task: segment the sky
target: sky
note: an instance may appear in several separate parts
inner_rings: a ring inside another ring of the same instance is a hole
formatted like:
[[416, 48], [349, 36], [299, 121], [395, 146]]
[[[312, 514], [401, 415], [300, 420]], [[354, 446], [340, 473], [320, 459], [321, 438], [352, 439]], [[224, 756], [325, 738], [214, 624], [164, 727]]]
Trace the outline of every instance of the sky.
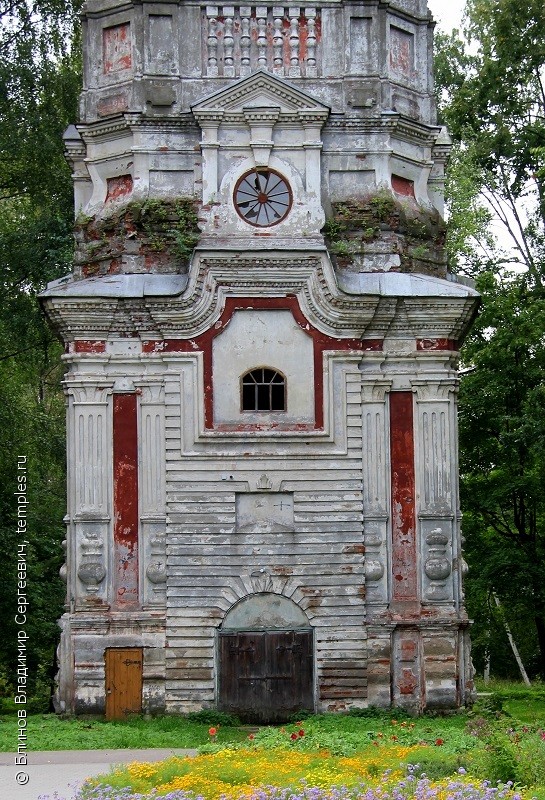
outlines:
[[443, 31], [448, 32], [454, 27], [460, 27], [462, 15], [465, 4], [465, 0], [428, 0], [428, 6], [434, 18], [438, 25]]

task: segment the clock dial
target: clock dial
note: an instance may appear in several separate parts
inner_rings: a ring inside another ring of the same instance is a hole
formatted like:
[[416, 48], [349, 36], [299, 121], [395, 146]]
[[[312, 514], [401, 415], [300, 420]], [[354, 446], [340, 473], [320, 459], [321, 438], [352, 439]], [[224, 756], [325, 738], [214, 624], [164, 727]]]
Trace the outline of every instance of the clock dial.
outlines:
[[286, 180], [278, 173], [266, 168], [261, 169], [255, 169], [240, 178], [235, 188], [234, 197], [234, 203], [238, 213], [249, 224], [260, 227], [266, 227], [277, 224], [286, 217], [291, 207], [292, 199], [291, 190]]

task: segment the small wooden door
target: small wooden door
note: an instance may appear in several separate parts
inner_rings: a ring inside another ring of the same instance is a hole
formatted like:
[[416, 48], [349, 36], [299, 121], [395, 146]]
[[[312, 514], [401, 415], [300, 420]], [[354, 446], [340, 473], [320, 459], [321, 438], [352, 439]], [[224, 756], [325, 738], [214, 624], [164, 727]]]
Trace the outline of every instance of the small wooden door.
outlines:
[[142, 709], [142, 681], [143, 661], [142, 648], [108, 648], [105, 653], [106, 703], [105, 715], [107, 720], [124, 719], [130, 714], [141, 713]]
[[262, 723], [282, 722], [288, 720], [291, 715], [303, 709], [313, 710], [313, 668], [312, 631], [286, 631], [228, 632], [220, 634], [220, 673], [219, 704], [221, 709], [236, 714], [245, 722]]

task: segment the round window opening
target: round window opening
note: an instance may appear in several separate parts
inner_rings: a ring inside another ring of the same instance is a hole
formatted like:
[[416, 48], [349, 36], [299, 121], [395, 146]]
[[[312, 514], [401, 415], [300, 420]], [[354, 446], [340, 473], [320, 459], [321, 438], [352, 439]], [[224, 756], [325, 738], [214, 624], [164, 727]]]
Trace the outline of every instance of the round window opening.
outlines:
[[292, 204], [292, 194], [289, 184], [279, 173], [267, 168], [257, 168], [243, 175], [236, 184], [234, 192], [234, 204], [237, 211], [244, 220], [253, 226], [266, 227], [277, 224], [283, 220], [289, 212]]

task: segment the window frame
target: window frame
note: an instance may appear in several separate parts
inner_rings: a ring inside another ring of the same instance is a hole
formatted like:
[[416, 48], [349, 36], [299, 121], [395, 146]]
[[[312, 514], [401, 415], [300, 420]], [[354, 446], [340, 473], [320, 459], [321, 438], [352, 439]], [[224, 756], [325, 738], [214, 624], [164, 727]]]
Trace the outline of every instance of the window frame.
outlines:
[[[287, 398], [287, 380], [285, 375], [281, 370], [265, 365], [260, 365], [245, 371], [240, 377], [240, 409], [241, 413], [250, 414], [254, 413], [261, 414], [272, 414], [279, 413], [283, 414], [287, 412], [288, 399]], [[273, 408], [272, 386], [283, 387], [283, 408]], [[253, 408], [244, 408], [244, 386], [255, 387], [254, 394], [255, 403]], [[269, 388], [269, 408], [258, 408], [260, 399], [258, 389], [261, 385]], [[245, 383], [244, 379], [258, 371], [262, 371], [263, 380], [258, 382], [253, 378], [253, 383], [249, 382]], [[270, 381], [264, 382], [265, 371], [273, 372], [273, 376]], [[273, 380], [275, 376], [279, 376], [282, 380], [278, 381]]]

